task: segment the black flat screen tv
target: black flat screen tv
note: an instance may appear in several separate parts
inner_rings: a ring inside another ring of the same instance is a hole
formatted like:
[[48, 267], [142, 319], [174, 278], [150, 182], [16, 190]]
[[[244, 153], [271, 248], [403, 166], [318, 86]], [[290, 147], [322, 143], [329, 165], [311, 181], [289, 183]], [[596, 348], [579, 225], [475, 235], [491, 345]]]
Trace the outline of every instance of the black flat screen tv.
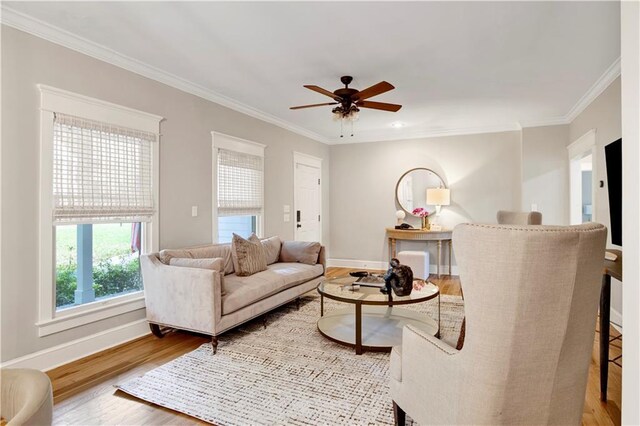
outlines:
[[606, 170], [608, 187], [610, 220], [610, 231], [612, 244], [622, 247], [622, 139], [619, 139], [605, 146], [605, 152]]

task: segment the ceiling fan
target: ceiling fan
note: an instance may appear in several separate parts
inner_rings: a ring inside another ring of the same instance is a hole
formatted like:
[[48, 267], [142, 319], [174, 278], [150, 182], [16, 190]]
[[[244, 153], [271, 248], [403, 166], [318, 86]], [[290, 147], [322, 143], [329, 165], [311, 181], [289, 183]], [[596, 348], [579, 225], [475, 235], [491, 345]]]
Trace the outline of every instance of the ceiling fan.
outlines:
[[369, 101], [366, 99], [376, 96], [394, 89], [396, 87], [385, 81], [383, 81], [361, 91], [348, 87], [354, 78], [350, 76], [343, 76], [340, 81], [346, 86], [332, 92], [315, 85], [304, 85], [304, 87], [332, 98], [334, 102], [289, 107], [294, 110], [322, 106], [339, 105], [331, 110], [337, 118], [355, 120], [360, 108], [368, 108], [393, 112], [397, 112], [403, 105]]

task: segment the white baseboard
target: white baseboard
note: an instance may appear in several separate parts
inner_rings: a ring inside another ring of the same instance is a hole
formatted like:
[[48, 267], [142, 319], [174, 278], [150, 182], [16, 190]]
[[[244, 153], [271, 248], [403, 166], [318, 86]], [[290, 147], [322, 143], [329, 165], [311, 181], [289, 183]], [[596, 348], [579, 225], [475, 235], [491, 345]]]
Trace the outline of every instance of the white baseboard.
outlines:
[[[351, 259], [327, 259], [327, 267], [339, 267], [350, 268], [380, 270], [385, 270], [389, 267], [387, 262], [363, 260]], [[448, 274], [448, 265], [441, 265], [441, 274]], [[429, 270], [431, 274], [437, 273], [437, 269], [436, 265], [431, 264]], [[452, 265], [452, 275], [458, 275], [458, 269], [456, 265]]]
[[47, 371], [60, 366], [146, 335], [151, 333], [146, 318], [123, 325], [56, 346], [33, 353], [2, 363], [1, 368], [9, 367], [14, 368], [29, 368]]

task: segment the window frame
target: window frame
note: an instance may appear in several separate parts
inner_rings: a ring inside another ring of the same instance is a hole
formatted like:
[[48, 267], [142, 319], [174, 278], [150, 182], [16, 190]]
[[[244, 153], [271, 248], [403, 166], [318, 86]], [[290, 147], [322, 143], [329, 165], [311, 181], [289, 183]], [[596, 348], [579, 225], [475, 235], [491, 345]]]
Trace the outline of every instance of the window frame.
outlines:
[[261, 189], [262, 193], [263, 204], [260, 213], [257, 217], [256, 224], [256, 235], [262, 238], [264, 230], [264, 205], [265, 201], [264, 197], [265, 171], [265, 151], [266, 145], [228, 135], [221, 132], [211, 131], [212, 141], [212, 240], [214, 244], [219, 243], [218, 224], [218, 202], [217, 191], [218, 169], [218, 149], [222, 148], [228, 150], [262, 157], [263, 161], [263, 168], [262, 172], [263, 176]]
[[141, 254], [158, 250], [159, 244], [159, 150], [160, 136], [159, 127], [162, 117], [42, 84], [36, 85], [40, 93], [40, 174], [39, 185], [40, 203], [39, 234], [39, 316], [36, 325], [40, 337], [101, 320], [145, 307], [144, 291], [140, 291], [84, 304], [56, 311], [55, 227], [53, 217], [53, 147], [54, 113], [58, 112], [153, 133], [157, 135], [157, 141], [153, 147], [153, 193], [156, 209], [151, 221], [142, 225]]

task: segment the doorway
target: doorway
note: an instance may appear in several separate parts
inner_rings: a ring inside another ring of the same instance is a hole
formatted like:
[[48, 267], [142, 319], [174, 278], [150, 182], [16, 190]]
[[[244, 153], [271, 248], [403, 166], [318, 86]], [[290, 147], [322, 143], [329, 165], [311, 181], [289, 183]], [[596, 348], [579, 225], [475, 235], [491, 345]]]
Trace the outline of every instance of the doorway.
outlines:
[[569, 146], [570, 176], [570, 224], [573, 225], [595, 221], [595, 203], [596, 201], [594, 180], [596, 176], [595, 171], [595, 129], [588, 132]]
[[322, 159], [305, 154], [294, 152], [294, 239], [298, 241], [314, 241], [321, 242], [322, 232], [322, 181], [321, 177], [322, 167]]

